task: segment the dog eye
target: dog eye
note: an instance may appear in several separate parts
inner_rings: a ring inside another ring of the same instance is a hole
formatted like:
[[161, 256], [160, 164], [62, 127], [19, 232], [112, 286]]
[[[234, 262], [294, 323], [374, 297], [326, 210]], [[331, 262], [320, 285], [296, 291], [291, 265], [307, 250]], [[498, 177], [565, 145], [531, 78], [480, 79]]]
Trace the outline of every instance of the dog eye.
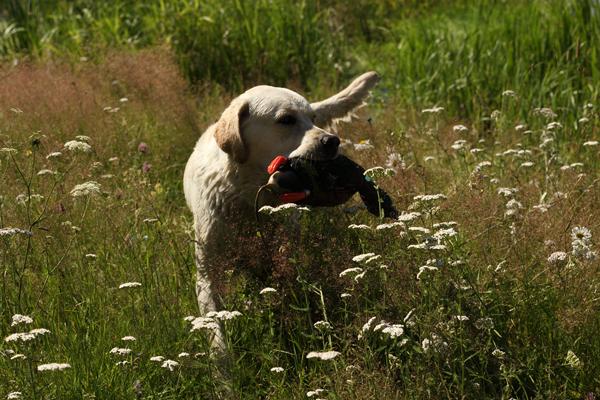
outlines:
[[278, 119], [277, 118], [277, 123], [285, 125], [294, 125], [296, 122], [296, 117], [293, 116], [288, 114], [283, 116]]

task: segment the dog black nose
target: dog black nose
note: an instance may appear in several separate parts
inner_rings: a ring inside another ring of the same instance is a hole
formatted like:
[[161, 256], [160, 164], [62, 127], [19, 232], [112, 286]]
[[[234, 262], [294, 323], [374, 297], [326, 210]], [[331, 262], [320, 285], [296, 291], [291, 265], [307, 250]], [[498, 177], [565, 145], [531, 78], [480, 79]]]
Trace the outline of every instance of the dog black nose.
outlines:
[[337, 136], [328, 134], [321, 138], [321, 144], [328, 150], [334, 151], [335, 149], [336, 151], [339, 146], [340, 142], [340, 140]]

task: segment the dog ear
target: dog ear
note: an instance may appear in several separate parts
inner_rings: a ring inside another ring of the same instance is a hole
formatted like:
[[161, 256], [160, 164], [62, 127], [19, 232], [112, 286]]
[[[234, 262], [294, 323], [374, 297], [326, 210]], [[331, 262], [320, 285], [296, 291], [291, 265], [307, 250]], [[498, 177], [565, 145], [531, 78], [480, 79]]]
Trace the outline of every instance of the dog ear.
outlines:
[[214, 137], [219, 147], [233, 158], [233, 160], [239, 163], [243, 163], [247, 160], [248, 154], [242, 135], [241, 128], [243, 121], [249, 114], [249, 104], [244, 100], [237, 98], [232, 101], [215, 125]]
[[340, 92], [333, 96], [322, 101], [310, 104], [316, 115], [315, 125], [322, 127], [329, 126], [337, 119], [345, 119], [355, 109], [363, 105], [366, 98], [371, 90], [380, 79], [379, 75], [376, 72], [372, 71], [363, 74], [355, 79], [350, 85]]

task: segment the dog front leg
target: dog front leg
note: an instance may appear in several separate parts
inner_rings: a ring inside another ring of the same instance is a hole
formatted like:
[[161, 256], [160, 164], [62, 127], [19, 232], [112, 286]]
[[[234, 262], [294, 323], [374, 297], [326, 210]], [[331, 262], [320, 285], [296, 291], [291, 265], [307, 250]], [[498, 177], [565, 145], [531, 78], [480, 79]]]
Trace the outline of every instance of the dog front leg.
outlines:
[[[209, 244], [210, 236], [210, 229], [203, 230], [196, 228], [196, 243], [195, 247], [196, 269], [196, 293], [199, 310], [201, 316], [206, 316], [206, 314], [212, 311], [217, 311], [213, 290], [212, 283], [209, 272], [210, 254], [210, 248]], [[212, 350], [218, 352], [222, 353], [226, 351], [226, 346], [221, 325], [219, 322], [218, 328], [213, 330], [213, 334], [210, 340]]]

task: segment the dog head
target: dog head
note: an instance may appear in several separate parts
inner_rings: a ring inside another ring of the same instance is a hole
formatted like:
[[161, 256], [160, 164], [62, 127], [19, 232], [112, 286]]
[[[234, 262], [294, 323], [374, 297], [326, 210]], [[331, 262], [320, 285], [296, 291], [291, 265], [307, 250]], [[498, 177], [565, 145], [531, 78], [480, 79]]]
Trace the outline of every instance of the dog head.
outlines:
[[236, 162], [253, 164], [265, 168], [275, 156], [300, 157], [316, 160], [334, 159], [337, 155], [340, 141], [338, 137], [322, 128], [330, 124], [333, 120], [344, 117], [354, 109], [362, 104], [370, 89], [378, 80], [376, 73], [367, 73], [358, 78], [345, 90], [326, 100], [312, 104], [296, 92], [283, 88], [268, 86], [259, 86], [252, 88], [233, 100], [215, 125], [214, 135], [218, 146]]

